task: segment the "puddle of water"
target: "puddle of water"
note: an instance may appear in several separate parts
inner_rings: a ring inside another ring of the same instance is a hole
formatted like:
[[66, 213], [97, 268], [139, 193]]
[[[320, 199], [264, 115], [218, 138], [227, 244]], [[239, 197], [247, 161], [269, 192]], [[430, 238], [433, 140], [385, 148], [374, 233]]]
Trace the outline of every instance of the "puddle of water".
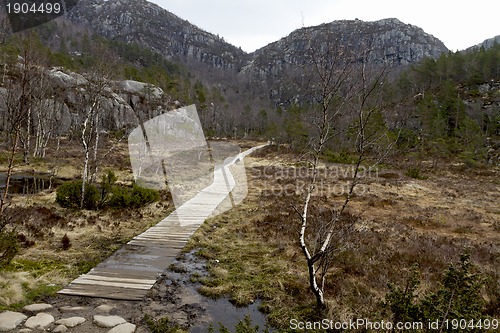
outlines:
[[196, 295], [196, 300], [192, 300], [204, 309], [203, 314], [203, 322], [190, 328], [189, 333], [206, 333], [211, 323], [216, 332], [219, 332], [219, 322], [231, 331], [235, 331], [235, 326], [247, 316], [251, 319], [252, 326], [259, 326], [259, 332], [264, 332], [266, 321], [266, 316], [258, 310], [261, 302], [257, 301], [247, 307], [235, 307], [227, 298], [213, 299], [203, 296], [198, 293], [199, 283], [192, 283], [189, 278], [194, 272], [203, 277], [207, 274], [204, 260], [196, 256], [193, 251], [189, 253], [184, 253], [182, 259], [174, 261], [174, 265], [182, 266], [186, 271], [182, 273], [177, 273], [170, 270], [166, 275], [171, 279], [166, 281], [167, 285], [175, 281], [179, 282], [187, 289], [185, 295], [191, 294]]
[[266, 321], [266, 317], [258, 309], [260, 302], [256, 302], [247, 307], [240, 308], [236, 307], [226, 299], [219, 299], [215, 300], [211, 299], [207, 299], [203, 301], [203, 306], [206, 310], [205, 314], [210, 317], [210, 322], [201, 324], [190, 329], [190, 333], [206, 333], [210, 324], [211, 324], [217, 333], [219, 328], [219, 323], [221, 323], [232, 332], [234, 331], [236, 325], [247, 316], [249, 316], [253, 326], [259, 325], [259, 332], [264, 332]]
[[[44, 190], [55, 187], [61, 183], [61, 181], [57, 179], [51, 179], [49, 174], [12, 174], [11, 177], [9, 187], [9, 194], [19, 194], [24, 195], [35, 194]], [[6, 173], [0, 173], [0, 190], [5, 189], [5, 185], [7, 176]]]

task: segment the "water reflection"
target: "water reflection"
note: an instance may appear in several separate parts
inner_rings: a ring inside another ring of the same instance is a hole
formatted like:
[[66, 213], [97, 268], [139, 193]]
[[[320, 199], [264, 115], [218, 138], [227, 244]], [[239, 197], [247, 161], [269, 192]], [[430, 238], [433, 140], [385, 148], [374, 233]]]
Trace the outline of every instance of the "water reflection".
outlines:
[[[9, 187], [9, 194], [17, 194], [24, 195], [35, 194], [48, 189], [53, 188], [60, 184], [60, 180], [58, 180], [52, 176], [48, 174], [12, 174], [11, 177]], [[0, 173], [0, 191], [4, 191], [6, 185], [7, 173]]]

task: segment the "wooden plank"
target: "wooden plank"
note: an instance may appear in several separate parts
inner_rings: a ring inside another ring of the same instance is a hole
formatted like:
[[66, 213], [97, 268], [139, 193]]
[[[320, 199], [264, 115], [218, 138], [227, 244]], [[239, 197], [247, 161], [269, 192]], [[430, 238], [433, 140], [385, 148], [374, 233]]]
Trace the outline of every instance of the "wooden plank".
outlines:
[[80, 276], [58, 293], [62, 294], [125, 300], [141, 300], [153, 286], [159, 274], [163, 272], [173, 262], [194, 232], [211, 215], [226, 198], [234, 185], [234, 179], [231, 173], [229, 166], [243, 158], [255, 150], [264, 146], [259, 146], [248, 150], [236, 156], [221, 166], [214, 167], [214, 182], [185, 203], [160, 222], [143, 233], [135, 237], [110, 257], [99, 264], [86, 274]]

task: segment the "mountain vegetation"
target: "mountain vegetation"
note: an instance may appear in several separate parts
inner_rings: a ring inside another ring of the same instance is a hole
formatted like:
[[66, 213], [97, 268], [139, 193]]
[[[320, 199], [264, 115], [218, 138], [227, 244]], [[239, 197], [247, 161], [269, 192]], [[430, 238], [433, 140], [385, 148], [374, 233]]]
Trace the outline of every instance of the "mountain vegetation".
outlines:
[[[493, 39], [461, 52], [450, 52], [441, 41], [416, 27], [391, 18], [374, 22], [340, 21], [299, 29], [251, 54], [145, 0], [83, 0], [69, 15], [28, 31], [11, 35], [4, 28], [0, 45], [0, 163], [6, 177], [0, 198], [0, 269], [14, 270], [16, 255], [59, 230], [57, 251], [69, 252], [92, 247], [87, 243], [77, 244], [79, 226], [71, 220], [81, 221], [81, 227], [95, 226], [110, 237], [106, 245], [95, 244], [92, 264], [171, 208], [169, 194], [139, 188], [131, 179], [124, 140], [132, 129], [148, 120], [182, 106], [195, 103], [207, 138], [217, 140], [250, 140], [271, 142], [249, 167], [251, 195], [241, 206], [206, 222], [188, 246], [208, 261], [209, 276], [199, 278], [201, 294], [214, 297], [228, 295], [236, 305], [246, 305], [258, 298], [273, 325], [284, 330], [291, 314], [308, 321], [323, 317], [337, 320], [356, 319], [369, 314], [397, 321], [430, 321], [462, 318], [488, 320], [498, 315], [498, 246], [494, 244], [500, 225], [494, 199], [500, 158], [500, 45]], [[49, 175], [51, 182], [69, 168], [63, 184], [49, 194], [52, 206], [45, 207], [46, 202], [23, 205], [8, 191], [15, 173], [39, 168]], [[458, 209], [454, 202], [469, 194], [464, 188], [479, 184], [485, 188], [471, 190], [474, 201]], [[147, 325], [155, 331], [178, 324], [148, 318]], [[68, 261], [64, 273], [72, 276], [88, 269]], [[281, 169], [305, 172], [303, 180], [279, 173]], [[362, 178], [365, 169], [383, 173], [375, 180]], [[240, 332], [257, 330], [247, 318], [239, 327]], [[332, 166], [344, 173], [334, 177], [321, 173]], [[356, 193], [363, 181], [370, 187], [365, 196]], [[331, 182], [345, 186], [340, 194], [331, 192]], [[279, 187], [293, 190], [287, 195], [269, 192]], [[126, 231], [120, 230], [120, 217], [132, 226]], [[407, 276], [382, 272], [388, 269], [404, 272]], [[362, 216], [366, 210], [374, 211], [376, 218]], [[448, 265], [455, 258], [462, 252], [459, 263]], [[476, 246], [474, 254], [461, 251]], [[43, 222], [34, 223], [32, 213]]]

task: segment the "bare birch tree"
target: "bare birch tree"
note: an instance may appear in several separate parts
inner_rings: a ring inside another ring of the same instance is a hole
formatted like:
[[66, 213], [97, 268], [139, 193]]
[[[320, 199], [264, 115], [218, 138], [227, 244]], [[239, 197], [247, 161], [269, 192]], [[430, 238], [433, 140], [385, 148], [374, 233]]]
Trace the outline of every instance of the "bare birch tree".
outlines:
[[[387, 143], [386, 137], [387, 132], [382, 120], [378, 117], [381, 111], [381, 89], [388, 67], [384, 65], [368, 65], [369, 49], [360, 51], [349, 50], [345, 43], [331, 43], [319, 44], [318, 48], [310, 48], [308, 60], [301, 68], [301, 74], [296, 84], [311, 104], [313, 111], [308, 116], [307, 121], [311, 128], [311, 133], [306, 156], [310, 172], [310, 180], [304, 192], [304, 199], [300, 208], [293, 207], [300, 219], [299, 243], [307, 263], [310, 288], [315, 297], [318, 308], [325, 308], [325, 280], [328, 272], [334, 264], [332, 254], [341, 250], [353, 230], [356, 219], [345, 213], [360, 179], [360, 172], [362, 164], [370, 150], [379, 146], [382, 142]], [[346, 190], [345, 197], [341, 203], [332, 208], [328, 218], [324, 216], [313, 222], [310, 215], [315, 191], [318, 185], [319, 170], [323, 153], [334, 137], [350, 137], [357, 153], [357, 158], [353, 168], [352, 178]], [[332, 36], [330, 40], [335, 40]]]
[[21, 145], [23, 148], [23, 161], [28, 163], [30, 133], [32, 112], [41, 95], [40, 87], [43, 81], [43, 71], [39, 66], [36, 48], [37, 46], [37, 37], [32, 35], [19, 38], [17, 45], [20, 56], [8, 65], [7, 74], [3, 82], [2, 104], [4, 108], [3, 117], [4, 130], [8, 145], [8, 163], [5, 187], [0, 200], [0, 215], [3, 213], [7, 205], [7, 201], [10, 182], [15, 165], [15, 157]]
[[[92, 67], [86, 74], [87, 83], [80, 95], [80, 101], [79, 106], [83, 112], [83, 116], [81, 126], [80, 140], [82, 144], [83, 150], [82, 182], [80, 207], [83, 208], [87, 183], [94, 181], [98, 168], [98, 152], [100, 141], [100, 136], [103, 129], [102, 108], [104, 101], [110, 90], [111, 80], [113, 76], [114, 66], [116, 62], [113, 54], [111, 54], [104, 48], [99, 45], [95, 45], [92, 51], [94, 55]], [[94, 172], [90, 171], [93, 166]]]

